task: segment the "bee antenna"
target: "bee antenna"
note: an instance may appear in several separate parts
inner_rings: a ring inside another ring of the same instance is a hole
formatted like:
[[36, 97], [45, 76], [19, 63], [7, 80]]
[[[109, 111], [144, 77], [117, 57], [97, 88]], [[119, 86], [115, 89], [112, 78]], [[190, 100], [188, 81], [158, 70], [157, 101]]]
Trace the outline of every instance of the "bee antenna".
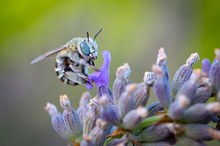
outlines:
[[94, 42], [96, 38], [102, 30], [101, 28], [96, 34], [94, 37]]
[[89, 33], [87, 31], [87, 40], [89, 43]]

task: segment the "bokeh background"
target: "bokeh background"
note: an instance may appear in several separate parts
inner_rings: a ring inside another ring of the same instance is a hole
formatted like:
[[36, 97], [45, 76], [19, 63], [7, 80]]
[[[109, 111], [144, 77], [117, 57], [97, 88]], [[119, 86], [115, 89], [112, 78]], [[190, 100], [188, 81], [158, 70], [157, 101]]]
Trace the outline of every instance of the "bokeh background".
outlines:
[[[23, 146], [27, 145], [38, 146], [49, 146], [51, 145], [64, 146], [67, 142], [59, 136], [53, 131], [48, 114], [44, 111], [44, 107], [48, 101], [53, 103], [59, 106], [59, 95], [64, 93], [69, 95], [73, 107], [77, 108], [80, 96], [83, 92], [88, 90], [83, 86], [74, 87], [65, 85], [57, 79], [54, 70], [54, 59], [48, 59], [37, 64], [30, 65], [31, 60], [47, 51], [54, 49], [62, 45], [72, 38], [80, 36], [85, 37], [87, 31], [93, 36], [102, 27], [103, 31], [97, 39], [99, 46], [99, 57], [96, 63], [98, 67], [102, 64], [102, 59], [101, 54], [102, 50], [110, 50], [112, 55], [110, 85], [111, 87], [114, 80], [116, 68], [126, 62], [129, 63], [132, 70], [131, 78], [133, 82], [141, 82], [145, 71], [151, 70], [151, 65], [155, 63], [157, 52], [160, 47], [165, 47], [168, 57], [167, 63], [169, 68], [171, 79], [177, 68], [185, 63], [186, 58], [193, 52], [198, 52], [201, 59], [206, 57], [212, 60], [214, 56], [213, 49], [220, 46], [220, 2], [213, 0], [143, 0], [113, 0], [109, 1], [97, 0], [46, 0], [33, 1], [25, 0], [16, 1], [14, 0], [1, 1], [0, 10], [0, 99], [0, 146]], [[97, 93], [95, 88], [91, 92], [93, 96]], [[194, 67], [200, 67], [200, 61]], [[212, 142], [208, 145], [220, 145]], [[155, 100], [152, 93], [151, 100]]]

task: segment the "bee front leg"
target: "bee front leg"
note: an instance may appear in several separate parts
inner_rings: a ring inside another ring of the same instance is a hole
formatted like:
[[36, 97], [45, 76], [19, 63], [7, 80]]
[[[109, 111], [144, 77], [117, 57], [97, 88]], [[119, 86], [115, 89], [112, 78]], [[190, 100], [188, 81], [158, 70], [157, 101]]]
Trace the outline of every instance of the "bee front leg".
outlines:
[[81, 59], [80, 58], [79, 63], [89, 67], [96, 71], [101, 71], [93, 65], [90, 64], [85, 61], [86, 60]]

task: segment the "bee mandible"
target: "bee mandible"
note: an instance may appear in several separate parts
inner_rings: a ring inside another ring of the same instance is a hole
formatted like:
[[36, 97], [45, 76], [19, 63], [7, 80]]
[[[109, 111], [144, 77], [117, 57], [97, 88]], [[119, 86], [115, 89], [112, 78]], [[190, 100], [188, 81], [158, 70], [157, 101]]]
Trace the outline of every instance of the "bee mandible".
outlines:
[[95, 67], [94, 62], [97, 58], [98, 54], [98, 46], [95, 40], [98, 35], [102, 30], [102, 29], [98, 31], [93, 40], [90, 36], [89, 38], [89, 34], [87, 31], [87, 37], [83, 38], [79, 37], [78, 38], [74, 38], [66, 43], [66, 44], [54, 50], [47, 52], [33, 60], [31, 63], [32, 64], [36, 63], [51, 56], [56, 54], [55, 71], [59, 79], [66, 84], [72, 85], [75, 86], [83, 83], [87, 83], [88, 81], [88, 67], [93, 69], [94, 71], [98, 71], [99, 69]]

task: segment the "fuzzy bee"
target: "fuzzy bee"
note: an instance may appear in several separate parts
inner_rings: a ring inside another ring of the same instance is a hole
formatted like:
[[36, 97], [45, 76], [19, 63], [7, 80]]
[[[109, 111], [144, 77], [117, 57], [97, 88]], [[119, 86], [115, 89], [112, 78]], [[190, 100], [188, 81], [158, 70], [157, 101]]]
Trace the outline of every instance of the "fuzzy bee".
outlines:
[[59, 79], [66, 84], [72, 85], [75, 86], [83, 83], [87, 83], [88, 81], [88, 67], [94, 69], [92, 70], [98, 71], [99, 69], [95, 67], [94, 62], [95, 59], [97, 59], [98, 53], [98, 46], [95, 40], [98, 35], [102, 30], [102, 28], [94, 37], [94, 39], [93, 39], [89, 37], [89, 33], [87, 31], [87, 37], [85, 38], [77, 37], [79, 38], [74, 38], [61, 47], [54, 50], [48, 52], [38, 57], [31, 62], [31, 64], [33, 64], [38, 62], [51, 56], [56, 54], [55, 71]]

